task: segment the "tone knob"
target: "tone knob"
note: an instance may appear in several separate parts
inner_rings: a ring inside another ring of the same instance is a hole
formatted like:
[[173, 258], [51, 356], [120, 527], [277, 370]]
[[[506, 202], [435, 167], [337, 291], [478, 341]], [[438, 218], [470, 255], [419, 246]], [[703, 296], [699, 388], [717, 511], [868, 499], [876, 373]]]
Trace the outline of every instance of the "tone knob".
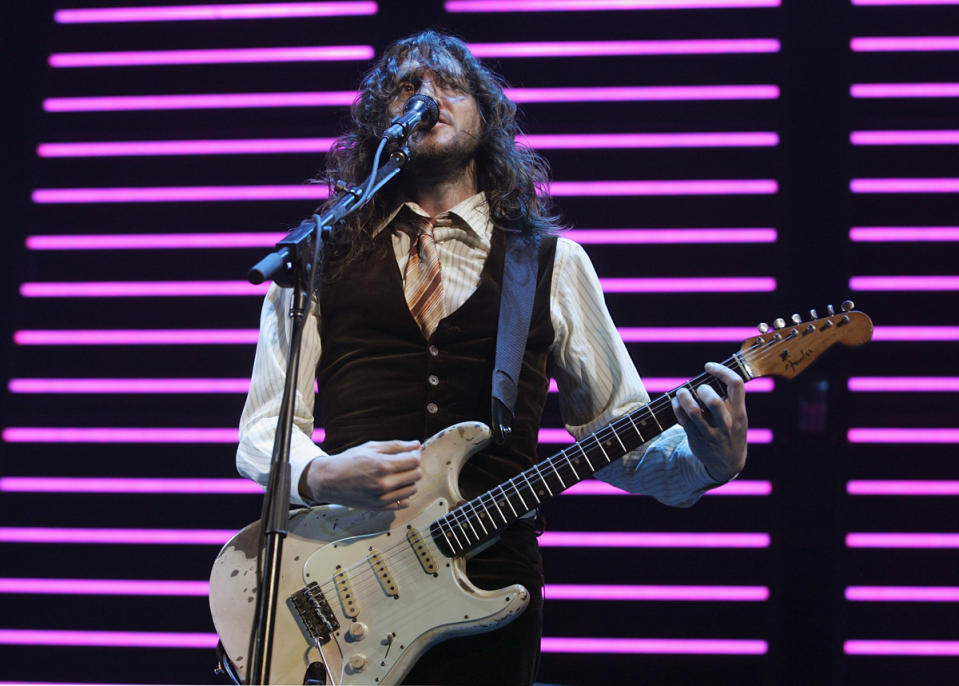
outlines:
[[349, 663], [350, 667], [354, 672], [358, 672], [363, 670], [367, 664], [368, 660], [366, 656], [360, 653], [352, 655], [349, 659]]
[[349, 626], [349, 631], [350, 637], [354, 640], [358, 640], [363, 638], [367, 633], [367, 627], [364, 623], [360, 622], [354, 622]]

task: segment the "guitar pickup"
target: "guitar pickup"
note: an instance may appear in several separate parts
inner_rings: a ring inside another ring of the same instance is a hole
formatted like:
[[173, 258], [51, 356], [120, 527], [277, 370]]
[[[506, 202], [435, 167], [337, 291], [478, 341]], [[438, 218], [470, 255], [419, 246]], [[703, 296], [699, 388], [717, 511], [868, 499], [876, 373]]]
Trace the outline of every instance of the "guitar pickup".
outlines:
[[322, 644], [329, 641], [332, 633], [341, 627], [339, 623], [317, 582], [312, 582], [304, 588], [292, 594], [290, 599], [304, 626], [313, 638]]
[[397, 598], [399, 597], [397, 585], [383, 557], [377, 550], [370, 548], [370, 554], [367, 559], [375, 574], [385, 594]]
[[417, 558], [425, 572], [437, 577], [437, 566], [429, 549], [426, 543], [423, 539], [419, 531], [409, 525], [406, 537], [409, 544], [417, 556]]

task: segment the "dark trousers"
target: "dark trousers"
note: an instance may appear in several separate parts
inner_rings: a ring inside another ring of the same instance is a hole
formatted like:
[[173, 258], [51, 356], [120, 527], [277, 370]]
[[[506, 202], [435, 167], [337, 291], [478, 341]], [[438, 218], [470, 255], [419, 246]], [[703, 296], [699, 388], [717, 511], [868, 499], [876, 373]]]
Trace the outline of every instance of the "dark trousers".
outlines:
[[504, 532], [499, 542], [467, 562], [467, 574], [476, 586], [491, 590], [515, 583], [522, 583], [530, 592], [530, 604], [519, 617], [507, 625], [491, 632], [450, 639], [434, 646], [421, 657], [403, 682], [408, 685], [463, 686], [530, 686], [535, 680], [540, 662], [540, 643], [542, 631], [542, 565], [536, 541], [534, 524], [529, 520], [520, 520]]

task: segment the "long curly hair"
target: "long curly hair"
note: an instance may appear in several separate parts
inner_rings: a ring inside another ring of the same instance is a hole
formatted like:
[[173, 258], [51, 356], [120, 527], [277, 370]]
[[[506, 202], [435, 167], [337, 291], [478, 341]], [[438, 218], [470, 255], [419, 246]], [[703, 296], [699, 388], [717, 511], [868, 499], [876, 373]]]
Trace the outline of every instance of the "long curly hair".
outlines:
[[[483, 122], [476, 152], [476, 179], [479, 190], [485, 192], [495, 227], [546, 234], [558, 231], [558, 217], [552, 213], [552, 202], [548, 192], [549, 166], [544, 158], [525, 145], [517, 145], [516, 140], [523, 133], [517, 121], [517, 106], [504, 94], [505, 80], [479, 62], [459, 38], [434, 30], [426, 30], [393, 43], [362, 79], [359, 95], [351, 107], [350, 131], [335, 141], [326, 159], [325, 173], [317, 182], [326, 182], [332, 190], [338, 179], [351, 184], [360, 183], [369, 173], [381, 135], [390, 122], [389, 104], [396, 97], [400, 83], [400, 68], [408, 60], [414, 60], [431, 71], [440, 80], [469, 92], [476, 101]], [[399, 187], [391, 182], [366, 205], [348, 218], [345, 226], [337, 227], [324, 249], [324, 277], [335, 279], [346, 266], [367, 256], [373, 249], [372, 231], [386, 220], [399, 202]]]

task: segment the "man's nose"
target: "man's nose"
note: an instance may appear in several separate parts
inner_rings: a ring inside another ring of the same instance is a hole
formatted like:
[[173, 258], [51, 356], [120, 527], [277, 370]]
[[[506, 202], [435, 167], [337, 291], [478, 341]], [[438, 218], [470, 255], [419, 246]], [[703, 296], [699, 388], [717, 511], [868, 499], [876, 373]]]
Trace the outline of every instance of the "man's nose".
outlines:
[[435, 88], [432, 81], [429, 79], [424, 79], [421, 83], [416, 93], [430, 96], [435, 98]]

